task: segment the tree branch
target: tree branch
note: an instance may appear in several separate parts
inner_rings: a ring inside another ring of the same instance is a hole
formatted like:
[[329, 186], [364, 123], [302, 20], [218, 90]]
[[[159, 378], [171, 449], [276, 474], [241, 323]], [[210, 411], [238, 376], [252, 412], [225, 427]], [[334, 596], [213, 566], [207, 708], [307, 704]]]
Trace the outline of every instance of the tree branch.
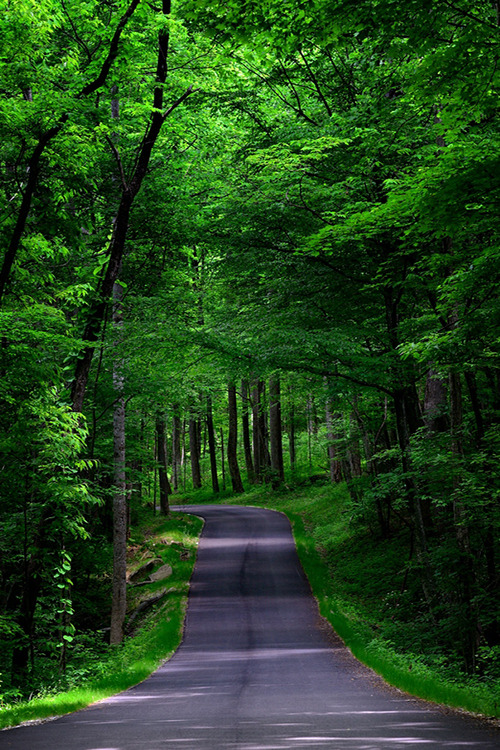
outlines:
[[103, 86], [118, 52], [120, 38], [124, 28], [138, 6], [141, 0], [132, 0], [131, 3], [122, 17], [121, 17], [111, 41], [107, 57], [103, 63], [101, 70], [97, 78], [82, 89], [78, 97], [87, 96], [96, 91]]

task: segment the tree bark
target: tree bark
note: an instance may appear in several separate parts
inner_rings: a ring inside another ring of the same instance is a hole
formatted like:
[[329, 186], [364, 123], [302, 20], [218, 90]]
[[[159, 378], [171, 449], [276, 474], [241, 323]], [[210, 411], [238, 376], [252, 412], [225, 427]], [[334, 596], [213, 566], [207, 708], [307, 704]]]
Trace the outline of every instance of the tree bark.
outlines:
[[282, 439], [281, 399], [280, 377], [276, 375], [270, 378], [269, 385], [270, 408], [269, 413], [270, 442], [271, 450], [271, 468], [276, 478], [278, 484], [284, 481], [284, 469]]
[[221, 461], [222, 485], [222, 490], [225, 491], [226, 489], [226, 480], [225, 459], [225, 455], [224, 432], [222, 426], [220, 429], [220, 439]]
[[255, 481], [255, 471], [253, 461], [250, 435], [249, 412], [248, 408], [249, 404], [249, 389], [247, 380], [242, 380], [241, 385], [242, 415], [242, 429], [244, 452], [247, 477], [249, 482], [253, 484]]
[[260, 435], [260, 395], [259, 384], [256, 380], [252, 382], [251, 391], [252, 417], [252, 434], [253, 462], [256, 482], [262, 481], [263, 475], [262, 443]]
[[287, 428], [288, 428], [289, 453], [290, 465], [291, 470], [294, 471], [296, 464], [296, 453], [295, 430], [295, 409], [291, 392], [291, 388], [289, 388], [290, 404], [288, 410]]
[[194, 489], [199, 489], [202, 485], [201, 479], [200, 458], [200, 446], [199, 423], [196, 415], [191, 412], [189, 420], [189, 444], [192, 482]]
[[208, 436], [210, 461], [212, 485], [214, 494], [218, 494], [220, 492], [217, 469], [216, 448], [215, 433], [213, 424], [212, 401], [211, 396], [207, 394], [207, 400], [206, 405], [207, 409], [206, 414], [206, 420]]
[[166, 439], [165, 420], [163, 415], [157, 414], [156, 418], [157, 450], [158, 471], [159, 479], [159, 491], [160, 513], [165, 516], [168, 516], [170, 511], [169, 504], [169, 495], [171, 491], [168, 475], [167, 450]]
[[449, 383], [452, 465], [453, 486], [454, 490], [453, 509], [455, 532], [460, 558], [460, 575], [459, 579], [461, 586], [459, 591], [460, 605], [465, 617], [464, 647], [467, 670], [471, 674], [475, 671], [478, 642], [478, 628], [477, 617], [473, 604], [473, 592], [475, 585], [475, 579], [468, 518], [467, 511], [460, 493], [460, 488], [462, 481], [463, 439], [463, 420], [462, 389], [460, 375], [454, 372], [449, 373]]
[[435, 433], [444, 431], [448, 428], [447, 419], [445, 414], [446, 400], [446, 385], [442, 378], [438, 376], [431, 366], [427, 374], [424, 399], [424, 421], [429, 433]]
[[334, 442], [335, 438], [333, 430], [333, 419], [331, 411], [331, 403], [329, 398], [327, 397], [325, 404], [325, 416], [328, 444], [328, 449], [329, 469], [330, 479], [332, 483], [340, 483], [342, 480], [342, 473], [340, 461], [337, 460], [337, 450]]
[[269, 474], [268, 470], [271, 465], [271, 459], [268, 446], [268, 435], [266, 423], [266, 416], [263, 403], [263, 398], [265, 391], [265, 383], [259, 380], [255, 380], [252, 385], [252, 411], [253, 457], [255, 474], [257, 481], [269, 481]]
[[228, 430], [227, 453], [227, 457], [233, 492], [240, 493], [244, 491], [243, 485], [240, 472], [237, 455], [237, 412], [236, 389], [235, 385], [230, 384], [228, 387]]
[[[113, 418], [114, 470], [113, 519], [113, 575], [110, 644], [120, 643], [123, 639], [123, 627], [126, 610], [126, 568], [127, 522], [126, 469], [125, 427], [125, 410], [124, 383], [121, 355], [117, 353], [114, 360], [113, 383], [117, 397], [114, 409]], [[115, 347], [121, 344], [123, 323], [122, 310], [123, 289], [117, 281], [113, 289], [113, 325], [115, 336]]]
[[177, 402], [173, 407], [172, 443], [172, 486], [174, 491], [178, 491], [181, 474], [181, 427], [180, 406]]

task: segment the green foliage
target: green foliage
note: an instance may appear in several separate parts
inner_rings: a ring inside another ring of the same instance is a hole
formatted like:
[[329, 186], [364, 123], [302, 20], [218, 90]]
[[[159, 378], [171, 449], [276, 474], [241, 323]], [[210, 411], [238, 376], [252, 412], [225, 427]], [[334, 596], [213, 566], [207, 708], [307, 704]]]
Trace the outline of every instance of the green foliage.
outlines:
[[[137, 623], [133, 634], [121, 646], [107, 646], [102, 632], [79, 630], [73, 633], [67, 668], [63, 676], [58, 670], [49, 652], [40, 661], [39, 671], [33, 675], [29, 691], [32, 697], [28, 702], [16, 700], [24, 697], [21, 691], [0, 689], [1, 727], [11, 726], [33, 718], [42, 718], [75, 710], [133, 685], [145, 678], [176, 650], [181, 638], [187, 598], [187, 590], [196, 556], [197, 541], [202, 525], [201, 519], [183, 514], [175, 514], [168, 521], [145, 513], [141, 519], [141, 525], [132, 531], [135, 538], [146, 535], [148, 547], [173, 563], [173, 574], [169, 579], [170, 594], [163, 603]], [[68, 573], [69, 557], [63, 556], [60, 570], [63, 576]], [[179, 548], [188, 551], [190, 555], [179, 561]]]

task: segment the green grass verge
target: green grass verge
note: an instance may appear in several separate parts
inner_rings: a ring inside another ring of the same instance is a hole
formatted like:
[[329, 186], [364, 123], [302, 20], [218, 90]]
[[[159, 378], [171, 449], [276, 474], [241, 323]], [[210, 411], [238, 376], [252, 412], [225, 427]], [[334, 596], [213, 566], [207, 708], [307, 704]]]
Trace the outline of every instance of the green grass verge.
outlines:
[[[174, 562], [172, 576], [165, 582], [171, 591], [166, 598], [165, 603], [160, 605], [146, 617], [136, 635], [128, 638], [119, 646], [107, 647], [88, 675], [70, 690], [43, 695], [27, 701], [11, 704], [0, 709], [0, 728], [5, 728], [29, 721], [45, 719], [78, 710], [137, 684], [146, 678], [176, 651], [182, 638], [189, 583], [196, 557], [197, 544], [202, 525], [201, 519], [183, 514], [172, 514], [169, 519], [154, 517], [147, 520], [147, 536], [156, 553], [166, 560], [171, 553], [161, 540], [175, 541], [190, 552], [189, 559]], [[158, 588], [158, 584], [152, 584], [151, 590]], [[142, 531], [137, 531], [136, 535], [143, 537]]]
[[[411, 622], [411, 617], [398, 622], [394, 614], [398, 610], [391, 598], [395, 582], [405, 565], [407, 552], [404, 547], [404, 539], [395, 538], [392, 543], [380, 543], [363, 528], [351, 523], [352, 507], [345, 487], [303, 482], [301, 486], [276, 492], [267, 487], [253, 488], [243, 494], [222, 500], [227, 503], [268, 507], [285, 513], [291, 522], [300, 559], [321, 612], [354, 655], [363, 663], [374, 670], [389, 683], [403, 691], [420, 698], [488, 717], [500, 717], [500, 680], [469, 677], [454, 670], [454, 664], [435, 647], [432, 629]], [[213, 497], [191, 493], [192, 502], [214, 501]]]

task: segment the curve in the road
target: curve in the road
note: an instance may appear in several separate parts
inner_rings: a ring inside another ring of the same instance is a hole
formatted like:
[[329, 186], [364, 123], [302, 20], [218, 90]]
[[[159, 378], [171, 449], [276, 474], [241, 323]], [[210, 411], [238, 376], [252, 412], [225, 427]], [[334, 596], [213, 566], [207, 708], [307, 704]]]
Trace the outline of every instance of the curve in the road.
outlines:
[[206, 520], [192, 581], [184, 641], [174, 657], [142, 684], [79, 712], [42, 725], [16, 728], [0, 732], [0, 750], [353, 750], [437, 750], [443, 748], [490, 750], [500, 747], [500, 736], [495, 729], [415, 700], [385, 686], [379, 678], [359, 664], [322, 623], [297, 556], [288, 521], [280, 513], [256, 508], [213, 505], [186, 508]]

